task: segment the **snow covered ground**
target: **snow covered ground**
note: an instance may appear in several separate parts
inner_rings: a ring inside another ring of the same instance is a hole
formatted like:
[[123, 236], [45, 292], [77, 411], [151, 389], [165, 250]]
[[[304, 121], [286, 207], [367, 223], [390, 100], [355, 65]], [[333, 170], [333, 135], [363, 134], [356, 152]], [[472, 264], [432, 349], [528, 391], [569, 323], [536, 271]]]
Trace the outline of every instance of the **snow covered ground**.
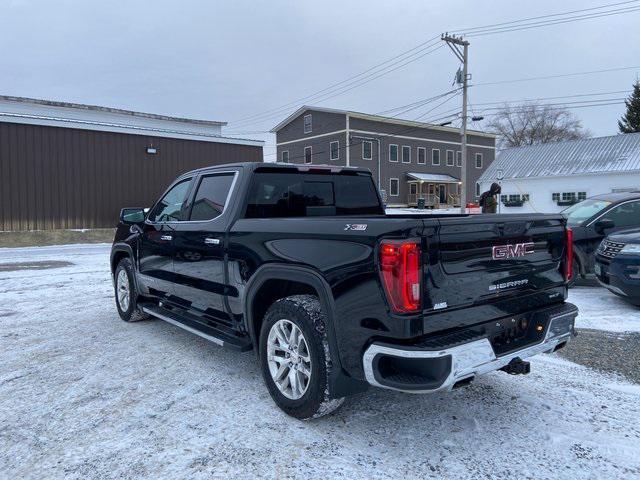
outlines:
[[602, 288], [596, 287], [576, 287], [570, 290], [570, 301], [580, 306], [580, 314], [577, 321], [577, 327], [616, 332], [640, 332], [640, 308], [631, 306], [619, 297]]
[[[514, 377], [501, 373], [490, 374], [468, 387], [448, 393], [423, 396], [373, 389], [349, 400], [336, 415], [310, 422], [293, 421], [273, 405], [263, 384], [252, 353], [242, 354], [225, 350], [163, 322], [153, 320], [126, 325], [116, 314], [108, 270], [108, 245], [94, 245], [0, 250], [0, 264], [25, 261], [72, 262], [71, 266], [40, 270], [0, 269], [0, 478], [308, 478], [487, 478], [616, 479], [640, 477], [640, 387], [552, 356], [534, 358], [531, 375]], [[602, 291], [576, 289], [570, 299], [583, 308], [579, 324], [599, 327], [618, 328], [617, 322], [635, 326], [639, 311]]]

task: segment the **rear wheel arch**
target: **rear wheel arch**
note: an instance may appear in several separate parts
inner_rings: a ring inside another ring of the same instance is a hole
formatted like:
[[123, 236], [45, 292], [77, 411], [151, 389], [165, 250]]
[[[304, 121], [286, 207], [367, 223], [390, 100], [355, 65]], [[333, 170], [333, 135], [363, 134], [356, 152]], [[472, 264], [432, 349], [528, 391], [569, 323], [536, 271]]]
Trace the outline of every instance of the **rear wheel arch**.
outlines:
[[246, 289], [244, 313], [247, 330], [256, 349], [261, 325], [264, 315], [272, 304], [279, 299], [298, 294], [308, 294], [317, 296], [326, 315], [328, 326], [328, 335], [331, 348], [337, 352], [337, 346], [335, 342], [333, 297], [329, 286], [319, 274], [310, 269], [294, 266], [267, 265], [258, 269], [248, 284]]

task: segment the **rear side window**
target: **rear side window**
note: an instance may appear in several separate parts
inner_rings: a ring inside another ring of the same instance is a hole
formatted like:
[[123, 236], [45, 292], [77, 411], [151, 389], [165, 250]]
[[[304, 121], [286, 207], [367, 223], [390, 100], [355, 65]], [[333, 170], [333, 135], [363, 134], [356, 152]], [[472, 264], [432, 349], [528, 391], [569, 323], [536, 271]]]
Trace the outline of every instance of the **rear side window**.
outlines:
[[254, 173], [249, 195], [245, 218], [270, 218], [320, 216], [384, 214], [381, 206], [371, 176], [367, 175], [348, 175], [277, 173]]
[[204, 221], [213, 219], [219, 216], [224, 210], [226, 201], [234, 178], [234, 174], [231, 173], [227, 174], [222, 174], [206, 176], [202, 177], [194, 199], [190, 217], [190, 221]]

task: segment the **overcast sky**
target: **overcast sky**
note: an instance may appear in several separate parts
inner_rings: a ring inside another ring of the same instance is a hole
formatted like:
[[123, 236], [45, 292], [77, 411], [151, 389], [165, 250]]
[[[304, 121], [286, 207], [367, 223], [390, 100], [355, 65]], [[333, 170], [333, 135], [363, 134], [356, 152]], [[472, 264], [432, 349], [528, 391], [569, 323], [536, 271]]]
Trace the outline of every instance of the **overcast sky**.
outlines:
[[[617, 0], [462, 1], [352, 0], [230, 1], [162, 0], [134, 1], [0, 0], [0, 55], [2, 59], [0, 94], [101, 105], [163, 114], [229, 121], [228, 131], [267, 131], [287, 115], [283, 112], [258, 123], [233, 125], [232, 121], [286, 104], [365, 70], [442, 32], [607, 4]], [[471, 38], [470, 70], [476, 83], [640, 65], [640, 11], [530, 30]], [[324, 106], [376, 113], [450, 90], [458, 63], [446, 46], [385, 76], [324, 102], [310, 102]], [[471, 88], [470, 97], [472, 105], [484, 102], [630, 90], [640, 68], [614, 72]], [[573, 110], [594, 135], [617, 134], [616, 122], [625, 106], [619, 105]], [[273, 145], [273, 136], [254, 133], [242, 136], [265, 139]], [[426, 107], [405, 114], [410, 119], [426, 111]], [[458, 98], [441, 107], [441, 111], [457, 106]], [[603, 98], [620, 98], [628, 94], [612, 94]]]

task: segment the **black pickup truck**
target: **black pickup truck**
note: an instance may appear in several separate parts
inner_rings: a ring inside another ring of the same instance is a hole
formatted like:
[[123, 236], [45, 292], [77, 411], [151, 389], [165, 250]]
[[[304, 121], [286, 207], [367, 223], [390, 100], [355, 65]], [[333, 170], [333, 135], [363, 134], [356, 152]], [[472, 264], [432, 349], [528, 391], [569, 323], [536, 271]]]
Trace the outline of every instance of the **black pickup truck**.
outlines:
[[563, 347], [572, 338], [577, 307], [565, 301], [572, 263], [569, 232], [562, 215], [386, 215], [370, 172], [364, 169], [280, 164], [242, 163], [196, 170], [180, 176], [148, 212], [140, 207], [123, 209], [110, 257], [118, 312], [125, 322], [154, 316], [220, 345], [243, 351], [255, 349], [268, 390], [279, 408], [297, 418], [313, 418], [334, 411], [348, 395], [362, 391], [370, 385], [409, 392], [431, 392], [451, 389], [471, 382], [476, 376], [499, 369], [513, 374], [529, 372], [527, 357]]

